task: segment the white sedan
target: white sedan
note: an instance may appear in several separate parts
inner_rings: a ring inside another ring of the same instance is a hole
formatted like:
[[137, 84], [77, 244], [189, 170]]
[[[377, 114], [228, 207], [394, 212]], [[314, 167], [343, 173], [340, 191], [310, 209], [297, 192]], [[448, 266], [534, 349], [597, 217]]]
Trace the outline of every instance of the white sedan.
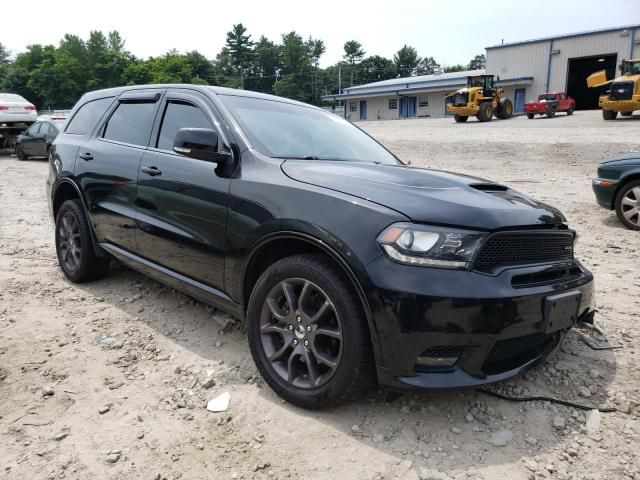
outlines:
[[9, 125], [19, 123], [27, 123], [31, 124], [37, 120], [37, 114], [35, 106], [19, 95], [8, 93], [0, 93], [0, 125], [5, 124]]

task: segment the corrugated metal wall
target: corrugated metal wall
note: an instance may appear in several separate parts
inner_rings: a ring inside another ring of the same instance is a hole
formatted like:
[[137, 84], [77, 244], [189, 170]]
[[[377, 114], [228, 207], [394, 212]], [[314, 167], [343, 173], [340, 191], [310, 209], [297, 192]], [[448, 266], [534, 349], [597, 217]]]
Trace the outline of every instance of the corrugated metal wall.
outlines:
[[[360, 121], [360, 100], [367, 100], [367, 120], [392, 120], [399, 119], [399, 98], [394, 95], [389, 96], [367, 97], [346, 100], [347, 108], [347, 118], [351, 121]], [[447, 90], [441, 91], [417, 92], [411, 95], [416, 97], [416, 118], [424, 118], [426, 117], [437, 118], [445, 116], [445, 95], [451, 91]], [[398, 99], [398, 108], [391, 110], [389, 107], [389, 99]], [[427, 107], [420, 107], [420, 97], [427, 97], [428, 103]], [[355, 102], [356, 111], [352, 112], [350, 110], [351, 102]]]

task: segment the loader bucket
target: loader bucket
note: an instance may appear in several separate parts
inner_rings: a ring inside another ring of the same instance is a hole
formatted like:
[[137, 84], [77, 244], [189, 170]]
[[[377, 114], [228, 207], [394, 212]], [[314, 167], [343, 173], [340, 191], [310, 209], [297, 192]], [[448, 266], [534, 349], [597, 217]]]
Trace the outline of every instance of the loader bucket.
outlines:
[[597, 87], [605, 85], [611, 81], [607, 81], [606, 74], [606, 70], [601, 70], [590, 75], [587, 79], [587, 87], [592, 88]]

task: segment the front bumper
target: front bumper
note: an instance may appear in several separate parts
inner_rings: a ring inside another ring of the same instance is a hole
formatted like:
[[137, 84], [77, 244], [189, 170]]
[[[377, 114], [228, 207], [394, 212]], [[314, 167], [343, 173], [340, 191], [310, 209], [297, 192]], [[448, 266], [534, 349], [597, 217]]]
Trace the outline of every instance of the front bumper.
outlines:
[[[567, 262], [563, 264], [506, 269], [495, 275], [472, 272], [405, 266], [393, 263], [385, 257], [381, 257], [367, 266], [367, 271], [376, 287], [368, 296], [375, 320], [380, 347], [377, 370], [380, 384], [396, 390], [458, 388], [473, 387], [506, 379], [534, 367], [559, 345], [572, 323], [554, 332], [547, 329], [544, 312], [545, 298], [566, 292], [579, 292], [578, 320], [591, 320], [594, 309], [593, 276], [578, 262]], [[426, 357], [448, 355], [455, 359], [452, 365], [423, 365], [418, 362]], [[552, 282], [521, 283], [522, 279], [549, 279], [551, 274], [563, 269], [572, 270], [566, 277]]]
[[525, 114], [531, 113], [534, 114], [545, 114], [547, 110], [547, 106], [535, 105], [525, 105]]
[[617, 180], [598, 178], [594, 178], [592, 181], [592, 188], [596, 197], [596, 200], [599, 205], [610, 210], [615, 209], [615, 194], [618, 182]]
[[633, 95], [632, 100], [610, 100], [608, 96], [601, 96], [599, 100], [599, 106], [604, 110], [610, 110], [618, 112], [632, 112], [640, 109], [640, 95]]
[[448, 111], [452, 114], [456, 114], [462, 116], [474, 116], [478, 114], [479, 108], [475, 107], [457, 107], [452, 104], [448, 104], [447, 107]]

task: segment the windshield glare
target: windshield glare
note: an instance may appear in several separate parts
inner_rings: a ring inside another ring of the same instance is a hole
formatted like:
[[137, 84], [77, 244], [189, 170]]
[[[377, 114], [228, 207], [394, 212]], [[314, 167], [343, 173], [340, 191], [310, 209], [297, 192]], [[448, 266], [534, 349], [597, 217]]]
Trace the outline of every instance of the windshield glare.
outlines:
[[337, 115], [312, 108], [276, 101], [237, 96], [220, 96], [230, 110], [253, 145], [261, 153], [269, 157], [368, 162], [395, 165], [400, 164], [392, 154], [362, 131]]

